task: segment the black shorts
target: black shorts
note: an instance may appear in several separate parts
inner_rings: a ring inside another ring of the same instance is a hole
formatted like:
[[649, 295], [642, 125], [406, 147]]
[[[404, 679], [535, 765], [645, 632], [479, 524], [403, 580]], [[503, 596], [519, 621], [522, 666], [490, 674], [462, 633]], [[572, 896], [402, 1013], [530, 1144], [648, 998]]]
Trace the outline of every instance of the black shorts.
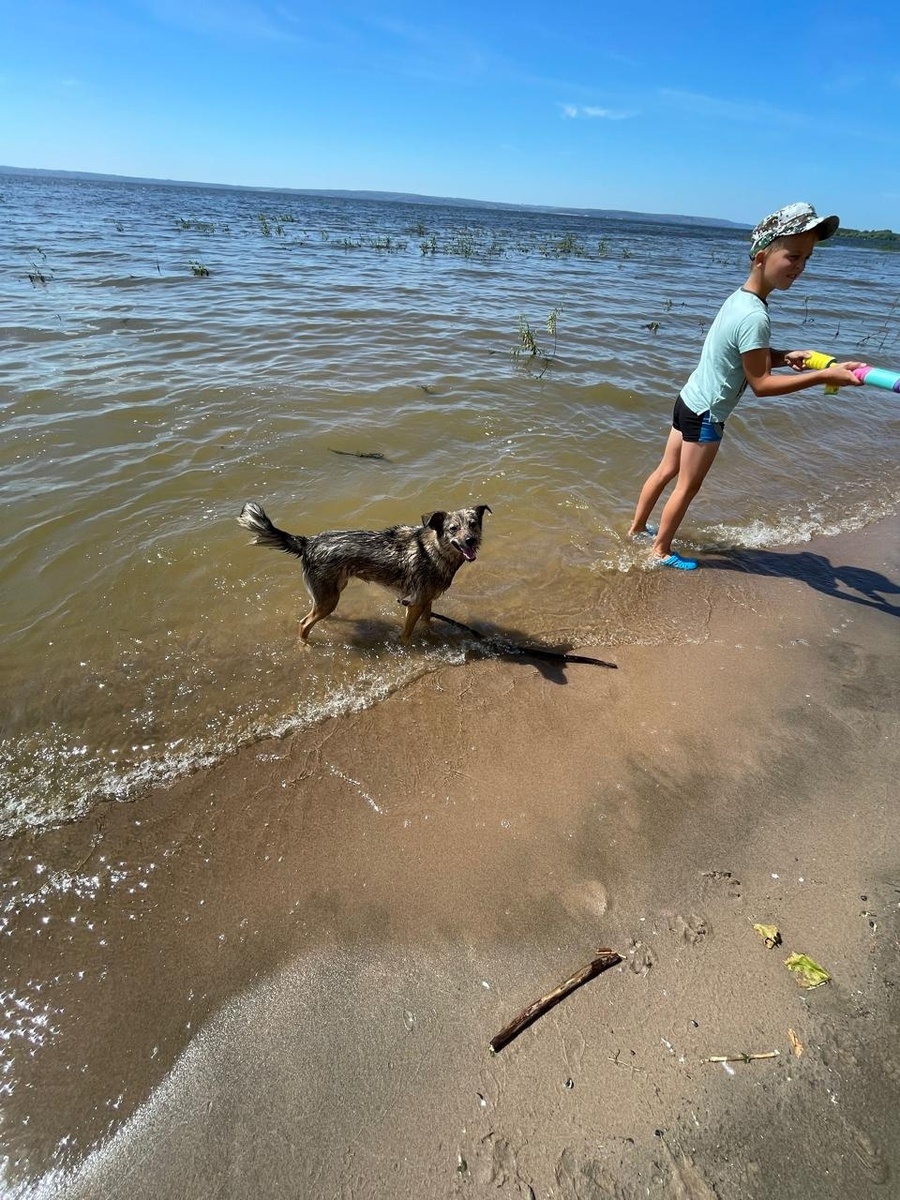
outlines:
[[721, 441], [724, 431], [724, 422], [716, 422], [711, 420], [709, 411], [699, 414], [695, 413], [687, 406], [679, 395], [675, 403], [672, 424], [673, 428], [681, 433], [684, 441], [695, 443], [716, 443]]

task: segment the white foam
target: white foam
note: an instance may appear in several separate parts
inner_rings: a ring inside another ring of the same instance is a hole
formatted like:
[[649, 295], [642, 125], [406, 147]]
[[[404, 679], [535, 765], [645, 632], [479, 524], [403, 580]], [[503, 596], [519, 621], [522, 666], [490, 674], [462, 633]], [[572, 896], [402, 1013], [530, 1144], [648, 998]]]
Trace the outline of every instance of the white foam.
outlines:
[[[43, 828], [84, 817], [97, 804], [111, 800], [123, 802], [152, 787], [165, 786], [200, 769], [207, 769], [242, 748], [268, 738], [281, 739], [326, 719], [364, 711], [382, 701], [414, 678], [440, 667], [465, 662], [467, 647], [450, 641], [412, 653], [402, 646], [394, 647], [350, 679], [331, 681], [324, 696], [297, 696], [294, 708], [275, 717], [226, 715], [211, 740], [204, 744], [180, 738], [168, 743], [159, 754], [128, 763], [118, 761], [114, 750], [105, 758], [80, 739], [67, 738], [56, 725], [25, 738], [0, 743], [0, 815], [0, 836], [10, 836], [25, 829]], [[134, 751], [145, 754], [150, 747], [141, 743]]]

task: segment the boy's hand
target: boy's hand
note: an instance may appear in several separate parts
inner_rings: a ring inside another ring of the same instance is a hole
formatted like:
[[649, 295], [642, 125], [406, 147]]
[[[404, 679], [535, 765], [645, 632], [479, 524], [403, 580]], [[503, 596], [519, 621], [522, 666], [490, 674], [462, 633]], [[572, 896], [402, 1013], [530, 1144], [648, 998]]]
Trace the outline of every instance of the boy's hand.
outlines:
[[846, 363], [835, 364], [818, 372], [819, 381], [830, 387], [855, 386], [862, 386], [863, 382], [854, 374], [854, 370], [867, 364], [860, 362], [844, 362]]
[[807, 358], [815, 352], [808, 350], [793, 350], [784, 353], [784, 364], [796, 371], [801, 371], [806, 369], [805, 364]]

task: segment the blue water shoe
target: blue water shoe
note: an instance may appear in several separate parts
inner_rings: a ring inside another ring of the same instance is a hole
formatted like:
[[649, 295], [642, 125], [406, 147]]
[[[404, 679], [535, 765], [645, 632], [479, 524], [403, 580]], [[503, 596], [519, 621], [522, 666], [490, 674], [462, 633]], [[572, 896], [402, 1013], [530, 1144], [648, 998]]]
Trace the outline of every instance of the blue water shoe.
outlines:
[[682, 558], [679, 554], [672, 552], [668, 556], [661, 558], [656, 558], [653, 565], [672, 568], [684, 571], [689, 571], [697, 569], [698, 563], [693, 560]]

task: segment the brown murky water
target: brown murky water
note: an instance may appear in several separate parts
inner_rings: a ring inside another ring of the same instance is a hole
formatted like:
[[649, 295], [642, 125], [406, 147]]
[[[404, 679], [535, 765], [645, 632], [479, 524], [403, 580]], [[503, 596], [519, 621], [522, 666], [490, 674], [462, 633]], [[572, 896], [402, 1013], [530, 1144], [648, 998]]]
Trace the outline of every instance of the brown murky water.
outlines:
[[[564, 216], [211, 189], [5, 177], [0, 180], [0, 296], [4, 337], [0, 482], [5, 512], [0, 569], [3, 593], [2, 832], [78, 817], [100, 798], [120, 796], [227, 754], [243, 742], [373, 704], [417, 675], [473, 652], [466, 637], [443, 630], [405, 650], [395, 643], [400, 619], [392, 596], [352, 584], [336, 618], [317, 627], [310, 652], [298, 653], [294, 631], [305, 600], [296, 563], [250, 547], [234, 520], [244, 499], [256, 499], [290, 532], [416, 522], [424, 511], [482, 501], [493, 508], [479, 561], [464, 568], [439, 607], [459, 620], [519, 637], [601, 646], [688, 636], [655, 622], [634, 603], [649, 582], [639, 555], [623, 536], [638, 487], [662, 447], [674, 393], [692, 366], [716, 306], [745, 276], [745, 236], [741, 231]], [[838, 402], [814, 390], [778, 403], [746, 399], [729, 425], [728, 443], [683, 532], [690, 548], [786, 544], [877, 520], [896, 505], [899, 398], [867, 387]], [[794, 291], [772, 301], [778, 340], [898, 366], [900, 256], [844, 243], [823, 247]], [[538, 344], [534, 357], [522, 346], [523, 321]]]

